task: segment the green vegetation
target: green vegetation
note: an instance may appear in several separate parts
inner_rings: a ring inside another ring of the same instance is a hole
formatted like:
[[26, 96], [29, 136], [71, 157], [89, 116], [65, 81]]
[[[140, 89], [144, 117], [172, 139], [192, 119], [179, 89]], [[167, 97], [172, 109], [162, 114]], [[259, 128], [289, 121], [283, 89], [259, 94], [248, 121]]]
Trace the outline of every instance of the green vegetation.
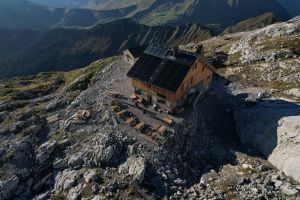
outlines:
[[8, 118], [1, 123], [0, 124], [2, 128], [10, 128], [15, 122], [15, 120], [11, 117]]
[[240, 59], [242, 55], [241, 54], [240, 52], [235, 52], [237, 53], [231, 54], [229, 56], [229, 65], [233, 66], [239, 64], [240, 63]]
[[61, 129], [58, 130], [54, 133], [50, 135], [50, 138], [51, 140], [60, 141], [64, 139], [65, 139], [66, 135], [65, 137], [65, 132]]
[[263, 51], [273, 50], [284, 49], [288, 49], [298, 54], [300, 54], [300, 34], [299, 34], [292, 37], [283, 37], [269, 38], [263, 41], [263, 43], [261, 45], [264, 47], [260, 50]]
[[118, 57], [110, 57], [108, 58], [96, 61], [92, 63], [86, 68], [85, 73], [90, 77], [92, 77], [97, 73], [103, 69], [103, 67], [115, 61]]
[[82, 188], [81, 193], [81, 197], [83, 198], [87, 198], [92, 196], [94, 192], [93, 193], [92, 185], [87, 183], [85, 187]]
[[66, 200], [66, 199], [61, 191], [57, 191], [53, 194], [52, 199], [55, 200]]
[[293, 84], [289, 83], [279, 82], [274, 82], [273, 85], [274, 88], [277, 89], [282, 90], [286, 90], [296, 88], [300, 88], [300, 83], [291, 83]]
[[228, 27], [222, 34], [224, 35], [226, 34], [238, 32], [248, 31], [253, 30], [264, 27], [268, 25], [270, 25], [276, 22], [277, 21], [273, 13], [267, 13], [256, 17], [245, 20], [233, 26]]

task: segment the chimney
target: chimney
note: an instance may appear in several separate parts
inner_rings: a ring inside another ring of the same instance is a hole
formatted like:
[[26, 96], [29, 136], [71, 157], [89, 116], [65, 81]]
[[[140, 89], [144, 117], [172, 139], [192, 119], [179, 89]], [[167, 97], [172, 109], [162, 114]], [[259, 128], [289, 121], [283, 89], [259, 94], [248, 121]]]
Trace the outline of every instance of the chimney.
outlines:
[[196, 50], [196, 54], [200, 56], [204, 56], [204, 49], [202, 44], [198, 45], [196, 48], [195, 46]]

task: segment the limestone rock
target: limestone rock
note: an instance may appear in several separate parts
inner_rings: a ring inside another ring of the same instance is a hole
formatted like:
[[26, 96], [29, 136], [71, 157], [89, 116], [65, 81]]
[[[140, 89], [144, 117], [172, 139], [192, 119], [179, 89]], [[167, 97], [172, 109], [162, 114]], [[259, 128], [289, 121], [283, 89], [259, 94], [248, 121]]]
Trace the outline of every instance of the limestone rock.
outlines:
[[57, 142], [55, 141], [49, 141], [45, 143], [40, 146], [36, 151], [36, 158], [39, 162], [40, 163], [44, 163], [50, 156], [54, 150]]
[[300, 98], [300, 89], [298, 88], [294, 88], [289, 90], [288, 90], [284, 92], [285, 94], [290, 95], [295, 97]]
[[76, 180], [77, 174], [78, 176], [78, 171], [74, 170], [66, 170], [62, 172], [59, 172], [55, 179], [55, 187], [54, 185], [55, 190], [65, 191], [68, 190], [74, 186]]
[[134, 180], [138, 181], [141, 184], [144, 179], [144, 177], [146, 169], [146, 163], [145, 159], [141, 158], [140, 158], [131, 157], [127, 159], [127, 160], [124, 164], [119, 167], [119, 173], [127, 173], [132, 176], [133, 176]]
[[96, 170], [88, 170], [90, 171], [86, 171], [83, 176], [84, 178], [86, 183], [89, 183], [95, 181], [99, 178], [96, 172]]
[[72, 155], [69, 160], [68, 163], [69, 166], [75, 169], [81, 168], [84, 163], [83, 156], [83, 154], [81, 153], [77, 153], [79, 154]]
[[263, 155], [267, 157], [270, 162], [280, 170], [282, 170], [285, 174], [294, 178], [295, 180], [300, 181], [300, 111], [300, 107], [296, 105], [281, 101], [276, 101], [272, 102], [266, 102], [250, 108], [241, 110], [235, 114], [236, 123], [238, 132], [242, 141], [243, 142], [251, 145], [260, 151]]

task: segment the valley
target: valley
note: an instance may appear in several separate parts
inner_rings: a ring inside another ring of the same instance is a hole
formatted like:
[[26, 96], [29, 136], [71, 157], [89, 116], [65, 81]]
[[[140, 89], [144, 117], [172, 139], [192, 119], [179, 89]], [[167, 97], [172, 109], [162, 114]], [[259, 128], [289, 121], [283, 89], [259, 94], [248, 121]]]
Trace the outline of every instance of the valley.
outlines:
[[156, 26], [152, 27], [145, 25], [141, 25], [130, 19], [121, 19], [113, 22], [102, 24], [90, 29], [55, 29], [44, 32], [28, 31], [0, 30], [0, 45], [4, 45], [0, 52], [0, 78], [24, 75], [33, 75], [39, 72], [52, 71], [64, 71], [73, 69], [88, 65], [93, 61], [102, 58], [118, 54], [128, 47], [151, 44], [174, 46], [181, 44], [185, 44], [195, 41], [201, 41], [212, 37], [213, 33], [209, 29], [198, 24], [189, 24], [175, 27], [171, 26]]

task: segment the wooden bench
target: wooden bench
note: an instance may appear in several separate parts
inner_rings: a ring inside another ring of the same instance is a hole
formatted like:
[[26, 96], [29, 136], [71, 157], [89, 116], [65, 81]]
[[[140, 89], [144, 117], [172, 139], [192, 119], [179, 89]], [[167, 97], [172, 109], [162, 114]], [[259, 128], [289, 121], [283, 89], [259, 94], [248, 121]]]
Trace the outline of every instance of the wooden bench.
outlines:
[[120, 111], [116, 113], [118, 117], [124, 117], [127, 112], [127, 110], [123, 110], [121, 111]]
[[145, 126], [144, 122], [141, 122], [137, 124], [134, 128], [135, 129], [139, 131], [141, 131]]
[[165, 134], [167, 130], [167, 127], [163, 125], [156, 131], [160, 134], [162, 135], [166, 135]]
[[175, 122], [171, 119], [167, 117], [166, 116], [163, 120], [164, 123], [170, 126]]
[[127, 119], [126, 122], [128, 124], [132, 127], [136, 126], [137, 124], [136, 119], [133, 117], [131, 117]]

